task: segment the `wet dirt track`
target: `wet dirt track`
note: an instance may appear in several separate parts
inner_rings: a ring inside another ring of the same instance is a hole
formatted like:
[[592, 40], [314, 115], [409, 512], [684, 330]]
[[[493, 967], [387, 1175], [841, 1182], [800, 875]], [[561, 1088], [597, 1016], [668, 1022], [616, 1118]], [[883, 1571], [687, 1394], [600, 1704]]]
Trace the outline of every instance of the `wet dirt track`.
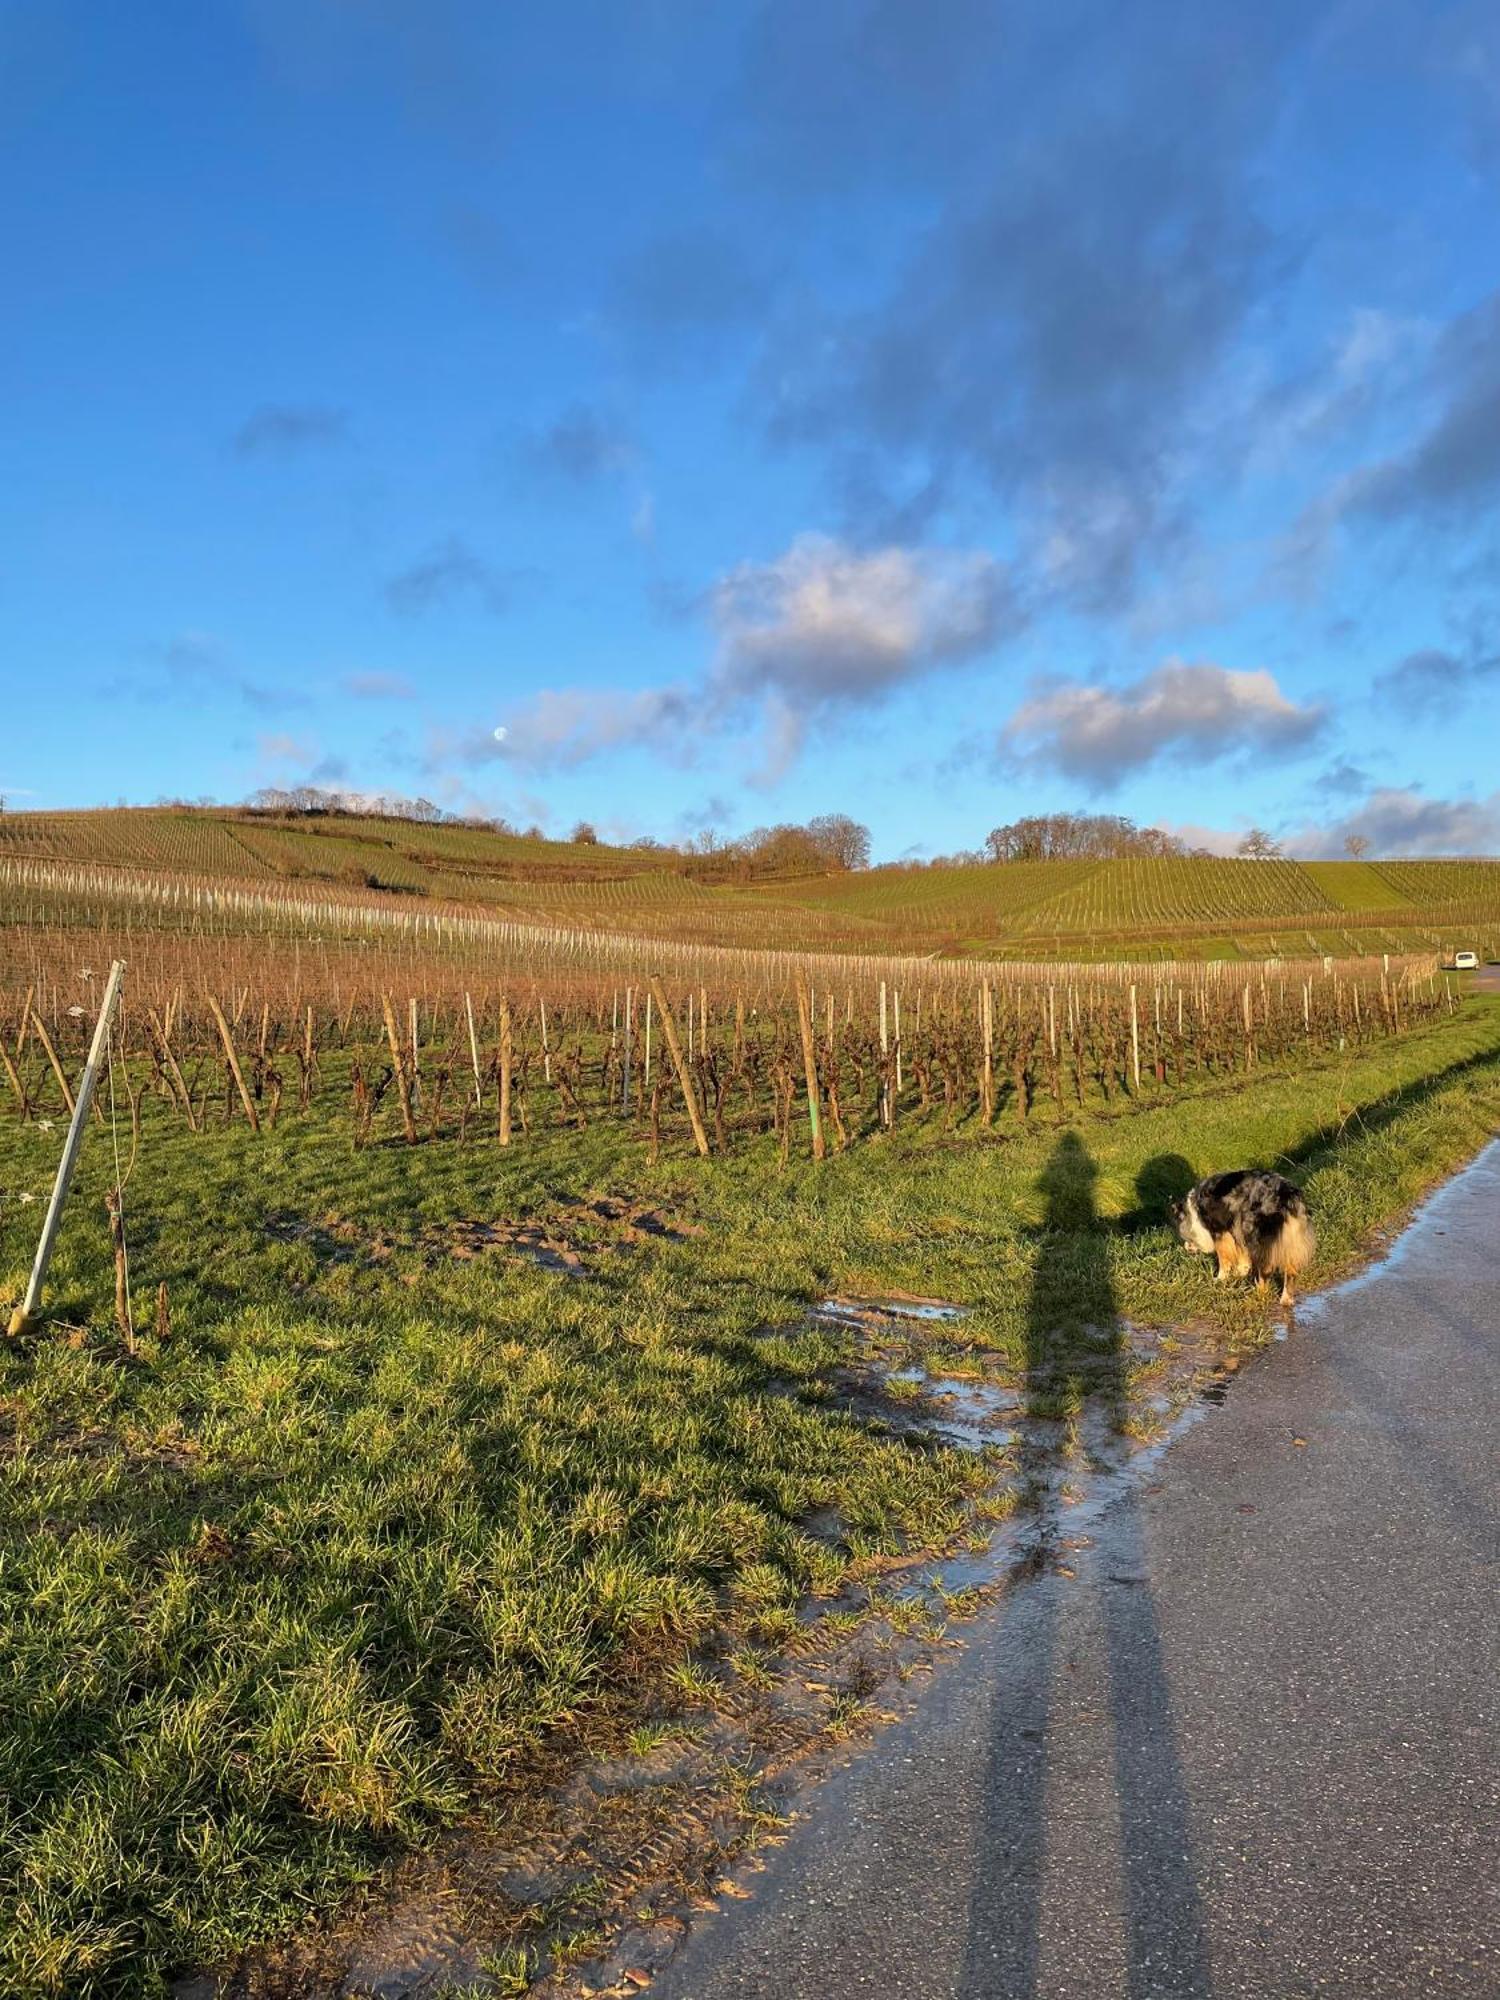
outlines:
[[806, 1817], [769, 1857], [754, 1896], [700, 1920], [652, 1989], [663, 2000], [841, 2000], [842, 1995], [899, 1993], [911, 2000], [1129, 2000], [1493, 1995], [1500, 1991], [1500, 1906], [1493, 1858], [1500, 1840], [1500, 1510], [1495, 1479], [1500, 1403], [1500, 1143], [1430, 1202], [1386, 1264], [1300, 1311], [1292, 1338], [1245, 1371], [1223, 1404], [1174, 1443], [1157, 1483], [1122, 1493], [1069, 1567], [1028, 1581], [968, 1629], [968, 1647], [911, 1717], [809, 1798]]

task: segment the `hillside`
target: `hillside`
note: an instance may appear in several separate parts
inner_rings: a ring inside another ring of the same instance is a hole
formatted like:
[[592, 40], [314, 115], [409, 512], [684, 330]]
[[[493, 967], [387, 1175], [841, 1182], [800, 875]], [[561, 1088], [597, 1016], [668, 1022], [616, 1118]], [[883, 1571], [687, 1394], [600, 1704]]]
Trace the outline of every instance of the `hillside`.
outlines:
[[69, 861], [206, 882], [332, 884], [385, 898], [441, 901], [510, 916], [703, 942], [1040, 958], [1217, 957], [1467, 948], [1500, 952], [1500, 860], [1251, 861], [1185, 857], [1012, 862], [966, 867], [883, 867], [848, 873], [742, 883], [706, 880], [706, 864], [667, 850], [550, 841], [473, 827], [376, 817], [246, 814], [228, 809], [120, 809], [0, 815], [0, 859]]

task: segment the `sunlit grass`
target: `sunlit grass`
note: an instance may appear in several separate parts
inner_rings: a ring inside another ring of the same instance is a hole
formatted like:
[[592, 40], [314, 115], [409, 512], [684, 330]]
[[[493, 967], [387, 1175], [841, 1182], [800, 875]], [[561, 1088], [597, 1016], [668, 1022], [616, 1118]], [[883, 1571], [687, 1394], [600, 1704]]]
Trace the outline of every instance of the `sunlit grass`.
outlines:
[[[963, 1301], [969, 1318], [920, 1338], [963, 1343], [969, 1367], [1000, 1377], [1023, 1369], [1040, 1314], [1055, 1326], [1060, 1417], [1079, 1403], [1068, 1368], [1096, 1353], [1101, 1310], [1159, 1324], [1209, 1316], [1234, 1340], [1259, 1336], [1269, 1307], [1248, 1291], [1217, 1291], [1164, 1227], [1160, 1206], [1172, 1180], [1246, 1162], [1279, 1166], [1308, 1188], [1328, 1273], [1500, 1124], [1500, 1010], [1476, 1005], [1464, 1018], [1340, 1060], [1079, 1121], [1058, 1189], [1059, 1128], [1042, 1113], [984, 1131], [916, 1122], [813, 1167], [752, 1139], [728, 1161], [648, 1154], [626, 1126], [535, 1133], [524, 1145], [379, 1143], [355, 1155], [342, 1112], [314, 1113], [251, 1142], [236, 1128], [194, 1136], [151, 1101], [128, 1213], [138, 1302], [167, 1282], [172, 1335], [159, 1346], [146, 1313], [135, 1359], [113, 1333], [103, 1147], [92, 1140], [53, 1268], [52, 1324], [0, 1354], [0, 1625], [6, 1643], [0, 1733], [0, 1992], [141, 1995], [334, 1902], [396, 1851], [462, 1815], [482, 1815], [529, 1755], [631, 1686], [659, 1689], [667, 1710], [712, 1709], [732, 1676], [755, 1687], [807, 1596], [832, 1596], [854, 1563], [951, 1540], [986, 1471], [960, 1452], [910, 1448], [815, 1394], [846, 1343], [835, 1329], [801, 1335], [808, 1304], [826, 1290], [907, 1291]], [[698, 1223], [700, 1234], [617, 1253], [592, 1242], [584, 1281], [498, 1251], [459, 1262], [432, 1250], [445, 1223], [534, 1211], [565, 1232], [578, 1197], [601, 1190], [636, 1194]], [[41, 1211], [14, 1196], [46, 1185], [62, 1133], [0, 1124], [0, 1297], [20, 1292]], [[267, 1233], [271, 1216], [346, 1221], [390, 1253], [331, 1261], [311, 1238]], [[669, 1741], [667, 1725], [640, 1725], [629, 1745], [641, 1757]], [[859, 1697], [829, 1715], [838, 1734], [861, 1725]], [[1001, 1519], [1014, 1498], [990, 1493], [982, 1512]], [[704, 1657], [719, 1631], [728, 1663]]]

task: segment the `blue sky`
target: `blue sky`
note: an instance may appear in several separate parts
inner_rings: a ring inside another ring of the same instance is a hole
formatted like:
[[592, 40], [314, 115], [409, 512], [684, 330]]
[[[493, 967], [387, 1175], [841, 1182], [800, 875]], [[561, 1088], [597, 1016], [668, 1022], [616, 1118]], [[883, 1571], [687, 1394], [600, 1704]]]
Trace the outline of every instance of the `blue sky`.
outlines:
[[246, 794], [264, 783], [427, 795], [452, 808], [666, 839], [842, 810], [870, 823], [880, 859], [973, 847], [996, 822], [1055, 806], [1111, 810], [1229, 844], [1253, 820], [1313, 853], [1360, 831], [1391, 853], [1500, 848], [1495, 716], [1500, 663], [1500, 13], [1490, 4], [980, 4], [980, 0], [560, 1], [549, 9], [392, 0], [153, 0], [148, 7], [0, 0], [0, 157], [7, 194], [0, 517], [0, 785], [14, 807]]

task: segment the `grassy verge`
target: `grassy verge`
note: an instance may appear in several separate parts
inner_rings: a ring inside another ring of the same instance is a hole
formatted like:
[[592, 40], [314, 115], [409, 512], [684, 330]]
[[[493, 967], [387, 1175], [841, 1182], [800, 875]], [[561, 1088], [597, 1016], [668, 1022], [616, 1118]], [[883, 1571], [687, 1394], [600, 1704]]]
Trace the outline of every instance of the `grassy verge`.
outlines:
[[[853, 1563], [950, 1535], [984, 1470], [958, 1451], [918, 1451], [815, 1396], [844, 1338], [764, 1339], [826, 1289], [900, 1289], [965, 1301], [970, 1357], [998, 1377], [1092, 1352], [1110, 1316], [1164, 1323], [1211, 1316], [1228, 1339], [1256, 1339], [1267, 1309], [1251, 1294], [1217, 1292], [1160, 1223], [1164, 1196], [1208, 1169], [1277, 1163], [1306, 1185], [1322, 1235], [1324, 1275], [1354, 1263], [1375, 1232], [1500, 1127], [1500, 1007], [1478, 1002], [1456, 1021], [1343, 1060], [1056, 1126], [1045, 1116], [994, 1134], [916, 1126], [823, 1163], [779, 1169], [770, 1142], [722, 1162], [664, 1158], [653, 1169], [624, 1130], [540, 1134], [504, 1155], [490, 1142], [351, 1150], [344, 1118], [289, 1123], [255, 1144], [233, 1129], [192, 1137], [151, 1104], [129, 1206], [138, 1298], [167, 1284], [171, 1331], [126, 1353], [113, 1330], [102, 1203], [108, 1148], [95, 1138], [56, 1263], [53, 1327], [0, 1355], [0, 1626], [0, 1991], [140, 1995], [330, 1905], [393, 1852], [464, 1814], [483, 1820], [536, 1743], [556, 1740], [623, 1688], [662, 1674], [714, 1626], [784, 1637], [801, 1597], [833, 1592]], [[20, 1291], [47, 1183], [62, 1133], [0, 1127], [0, 1297]], [[588, 1275], [538, 1266], [458, 1226], [525, 1214]], [[832, 1509], [843, 1526], [836, 1547], [808, 1527]]]

